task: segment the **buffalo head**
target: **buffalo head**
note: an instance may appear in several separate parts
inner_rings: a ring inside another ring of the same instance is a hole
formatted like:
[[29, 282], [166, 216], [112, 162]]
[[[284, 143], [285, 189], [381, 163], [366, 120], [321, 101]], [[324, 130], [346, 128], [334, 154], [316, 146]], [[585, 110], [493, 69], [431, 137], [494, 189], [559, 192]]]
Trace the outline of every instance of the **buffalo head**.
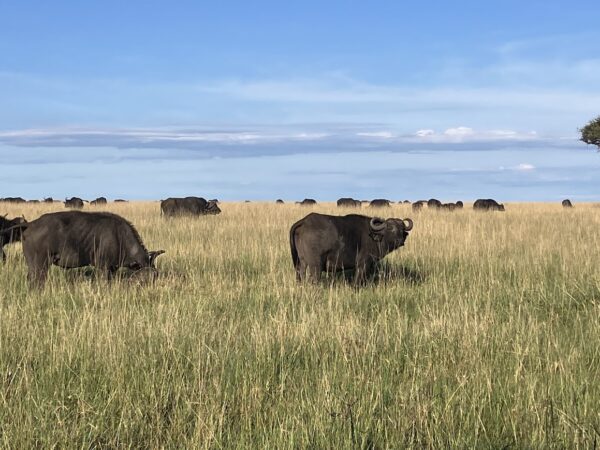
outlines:
[[403, 219], [391, 218], [386, 220], [378, 217], [375, 217], [370, 220], [370, 224], [371, 237], [376, 241], [382, 245], [385, 252], [388, 253], [404, 245], [406, 239], [409, 231], [413, 229], [413, 222], [410, 218]]

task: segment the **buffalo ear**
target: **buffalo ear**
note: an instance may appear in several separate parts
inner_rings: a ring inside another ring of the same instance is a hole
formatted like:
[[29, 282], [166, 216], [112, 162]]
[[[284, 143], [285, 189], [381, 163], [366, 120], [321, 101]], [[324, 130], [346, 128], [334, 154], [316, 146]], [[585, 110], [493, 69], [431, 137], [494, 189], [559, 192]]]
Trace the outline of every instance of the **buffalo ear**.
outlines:
[[161, 255], [165, 253], [165, 251], [163, 250], [160, 250], [156, 251], [152, 251], [148, 253], [148, 257], [149, 259], [150, 265], [153, 265], [156, 258]]

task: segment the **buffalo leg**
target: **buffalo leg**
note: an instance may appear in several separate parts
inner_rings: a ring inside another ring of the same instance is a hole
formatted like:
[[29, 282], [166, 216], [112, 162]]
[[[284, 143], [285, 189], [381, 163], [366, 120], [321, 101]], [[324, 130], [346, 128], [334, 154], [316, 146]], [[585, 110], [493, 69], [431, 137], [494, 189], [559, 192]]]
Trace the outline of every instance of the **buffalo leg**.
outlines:
[[370, 262], [364, 262], [356, 265], [354, 280], [354, 285], [361, 285], [365, 283], [368, 277], [372, 276], [374, 265]]
[[296, 269], [298, 281], [303, 281], [306, 279], [316, 282], [320, 280], [321, 272], [321, 263], [312, 261], [308, 262], [302, 259], [301, 259]]
[[43, 253], [34, 252], [25, 248], [24, 250], [24, 254], [28, 268], [28, 281], [32, 287], [42, 287], [45, 283], [50, 265], [51, 262], [49, 256]]
[[28, 264], [28, 280], [31, 286], [36, 287], [43, 287], [45, 283], [49, 269], [49, 265], [47, 261], [42, 261], [37, 263], [32, 264]]
[[6, 255], [2, 247], [0, 245], [0, 259], [3, 263], [6, 259]]

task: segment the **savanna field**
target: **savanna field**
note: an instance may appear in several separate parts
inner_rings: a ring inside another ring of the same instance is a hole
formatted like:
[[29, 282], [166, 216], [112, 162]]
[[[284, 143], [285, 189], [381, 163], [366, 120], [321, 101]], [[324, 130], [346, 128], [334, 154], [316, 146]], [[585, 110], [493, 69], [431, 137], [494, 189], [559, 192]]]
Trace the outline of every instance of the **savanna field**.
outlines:
[[[507, 212], [475, 213], [467, 204], [464, 211], [413, 213], [408, 205], [373, 212], [363, 206], [363, 214], [413, 218], [414, 225], [405, 246], [384, 259], [378, 279], [358, 289], [338, 277], [315, 284], [297, 284], [291, 260], [288, 233], [291, 225], [309, 212], [350, 213], [329, 203], [310, 208], [289, 204], [223, 203], [221, 215], [167, 220], [161, 216], [158, 201], [84, 208], [117, 212], [135, 224], [149, 250], [167, 250], [156, 262], [161, 275], [153, 285], [125, 279], [110, 283], [87, 270], [66, 271], [53, 266], [44, 290], [29, 290], [21, 244], [7, 245], [8, 260], [0, 268], [0, 447], [7, 448], [481, 448], [596, 448], [600, 435], [600, 207], [578, 203], [569, 211], [557, 204], [506, 204]], [[62, 205], [1, 205], [0, 213], [33, 219], [45, 212], [64, 209]]]

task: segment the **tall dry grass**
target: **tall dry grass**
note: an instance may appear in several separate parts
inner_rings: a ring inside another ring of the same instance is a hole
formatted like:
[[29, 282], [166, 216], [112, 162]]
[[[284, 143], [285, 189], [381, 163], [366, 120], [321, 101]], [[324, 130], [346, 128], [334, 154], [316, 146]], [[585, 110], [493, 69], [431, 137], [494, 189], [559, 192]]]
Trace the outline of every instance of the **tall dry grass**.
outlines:
[[[414, 218], [415, 226], [404, 248], [385, 258], [379, 281], [357, 289], [336, 278], [317, 285], [297, 285], [289, 251], [288, 232], [290, 225], [310, 211], [345, 213], [329, 204], [310, 209], [292, 205], [224, 204], [221, 216], [190, 219], [161, 218], [158, 203], [129, 203], [102, 207], [122, 215], [135, 223], [148, 248], [168, 251], [157, 262], [162, 275], [154, 285], [139, 285], [121, 281], [110, 284], [84, 272], [53, 268], [44, 291], [28, 290], [26, 268], [19, 245], [7, 246], [8, 260], [0, 269], [0, 446], [8, 448], [56, 447], [229, 448], [592, 448], [600, 439], [600, 300], [599, 247], [600, 209], [587, 204], [565, 211], [560, 205], [508, 204], [506, 213], [438, 212], [412, 213], [408, 207], [394, 206], [383, 215]], [[62, 205], [1, 205], [0, 213], [23, 214], [30, 219]]]

